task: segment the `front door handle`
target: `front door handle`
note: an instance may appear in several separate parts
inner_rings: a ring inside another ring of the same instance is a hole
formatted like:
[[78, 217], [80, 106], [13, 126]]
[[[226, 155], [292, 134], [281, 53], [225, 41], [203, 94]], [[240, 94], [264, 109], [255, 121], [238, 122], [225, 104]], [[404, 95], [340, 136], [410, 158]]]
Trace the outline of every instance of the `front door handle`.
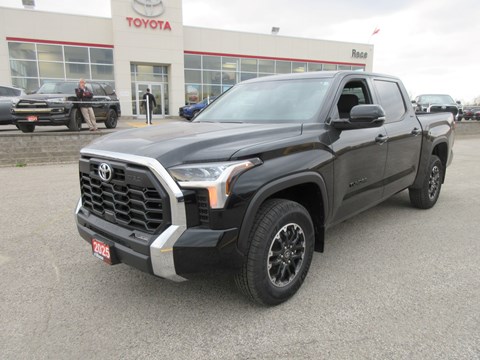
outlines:
[[421, 134], [422, 133], [422, 129], [420, 129], [416, 127], [411, 131], [411, 133], [412, 135], [417, 136]]
[[380, 145], [381, 145], [388, 141], [389, 139], [390, 138], [386, 135], [380, 134], [375, 138], [375, 142], [379, 144]]

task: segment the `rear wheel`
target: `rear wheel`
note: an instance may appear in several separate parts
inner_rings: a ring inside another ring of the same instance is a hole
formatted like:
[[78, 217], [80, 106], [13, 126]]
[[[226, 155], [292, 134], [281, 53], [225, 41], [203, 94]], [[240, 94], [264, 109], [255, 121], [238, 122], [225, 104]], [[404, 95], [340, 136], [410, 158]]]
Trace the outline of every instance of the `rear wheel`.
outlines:
[[16, 124], [17, 128], [21, 130], [24, 133], [29, 133], [34, 132], [35, 128], [35, 124]]
[[68, 129], [72, 131], [80, 131], [82, 126], [83, 117], [79, 108], [73, 108], [71, 111], [69, 123], [67, 125]]
[[272, 199], [262, 205], [256, 217], [250, 236], [250, 245], [246, 259], [241, 271], [235, 275], [235, 281], [238, 288], [246, 295], [256, 302], [266, 305], [277, 305], [287, 300], [296, 293], [302, 284], [308, 272], [312, 260], [314, 248], [314, 228], [308, 211], [301, 205], [293, 201], [278, 199]]
[[439, 197], [442, 184], [443, 183], [444, 169], [442, 162], [436, 155], [432, 155], [428, 166], [428, 170], [423, 180], [421, 188], [415, 189], [409, 188], [409, 195], [412, 206], [423, 209], [428, 209], [434, 206]]
[[106, 128], [110, 129], [112, 128], [116, 128], [117, 124], [118, 117], [116, 112], [114, 109], [110, 109], [107, 115], [107, 120], [106, 118], [105, 124]]

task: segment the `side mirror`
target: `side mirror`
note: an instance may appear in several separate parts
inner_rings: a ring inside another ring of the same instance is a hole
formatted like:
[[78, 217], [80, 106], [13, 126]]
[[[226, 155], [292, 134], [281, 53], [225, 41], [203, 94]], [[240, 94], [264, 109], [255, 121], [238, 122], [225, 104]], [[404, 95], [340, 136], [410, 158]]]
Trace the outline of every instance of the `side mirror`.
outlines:
[[369, 104], [367, 105], [360, 105], [354, 106], [351, 110], [349, 119], [334, 119], [332, 122], [332, 126], [337, 129], [342, 130], [358, 129], [367, 128], [372, 128], [379, 127], [383, 125], [385, 120], [385, 111], [380, 105], [376, 104]]
[[411, 100], [412, 105], [413, 104], [417, 104], [416, 100]]

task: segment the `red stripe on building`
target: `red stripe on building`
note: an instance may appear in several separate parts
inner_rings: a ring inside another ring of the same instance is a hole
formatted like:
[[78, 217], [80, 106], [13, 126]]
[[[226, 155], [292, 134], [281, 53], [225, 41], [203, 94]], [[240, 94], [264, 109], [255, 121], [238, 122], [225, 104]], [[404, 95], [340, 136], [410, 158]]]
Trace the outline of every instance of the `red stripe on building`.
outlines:
[[262, 56], [246, 55], [233, 54], [219, 53], [206, 52], [192, 51], [184, 50], [184, 54], [198, 55], [221, 56], [233, 57], [246, 58], [268, 60], [293, 61], [298, 62], [320, 63], [325, 64], [345, 65], [360, 66], [366, 66], [366, 63], [358, 63], [338, 62], [318, 60], [314, 60], [300, 59], [291, 58], [271, 57]]
[[96, 47], [105, 48], [115, 48], [113, 47], [115, 46], [106, 44], [84, 43], [77, 42], [57, 41], [52, 40], [34, 39], [22, 38], [12, 37], [6, 37], [7, 42], [8, 41], [24, 42], [37, 43], [46, 44], [61, 45], [82, 46]]

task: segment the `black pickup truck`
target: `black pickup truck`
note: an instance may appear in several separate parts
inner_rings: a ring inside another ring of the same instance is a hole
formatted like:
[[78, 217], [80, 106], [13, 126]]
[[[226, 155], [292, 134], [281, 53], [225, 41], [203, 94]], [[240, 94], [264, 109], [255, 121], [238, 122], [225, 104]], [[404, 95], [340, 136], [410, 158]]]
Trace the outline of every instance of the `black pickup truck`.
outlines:
[[91, 245], [95, 256], [111, 264], [122, 262], [153, 275], [176, 281], [185, 280], [190, 274], [211, 269], [230, 269], [234, 271], [236, 283], [243, 293], [259, 303], [273, 305], [281, 303], [296, 293], [307, 275], [314, 251], [323, 251], [325, 233], [328, 228], [408, 188], [412, 205], [426, 210], [437, 202], [447, 167], [451, 163], [455, 121], [451, 112], [416, 116], [401, 81], [391, 76], [356, 72], [320, 72], [259, 78], [237, 84], [198, 115], [192, 123], [174, 122], [162, 127], [128, 130], [104, 136], [82, 149], [79, 165], [81, 196], [76, 209], [78, 233]]
[[[22, 97], [15, 103], [11, 109], [13, 117], [13, 123], [23, 132], [33, 132], [36, 126], [55, 125], [66, 125], [70, 131], [79, 131], [84, 120], [78, 105], [77, 98], [75, 94], [75, 88], [78, 87], [78, 83], [61, 81], [63, 82], [44, 83], [34, 94], [27, 95]], [[89, 81], [86, 85], [93, 93], [93, 98], [91, 104], [94, 111], [97, 122], [104, 122], [107, 128], [115, 128], [117, 124], [118, 119], [121, 115], [120, 103], [114, 90], [110, 85]]]

